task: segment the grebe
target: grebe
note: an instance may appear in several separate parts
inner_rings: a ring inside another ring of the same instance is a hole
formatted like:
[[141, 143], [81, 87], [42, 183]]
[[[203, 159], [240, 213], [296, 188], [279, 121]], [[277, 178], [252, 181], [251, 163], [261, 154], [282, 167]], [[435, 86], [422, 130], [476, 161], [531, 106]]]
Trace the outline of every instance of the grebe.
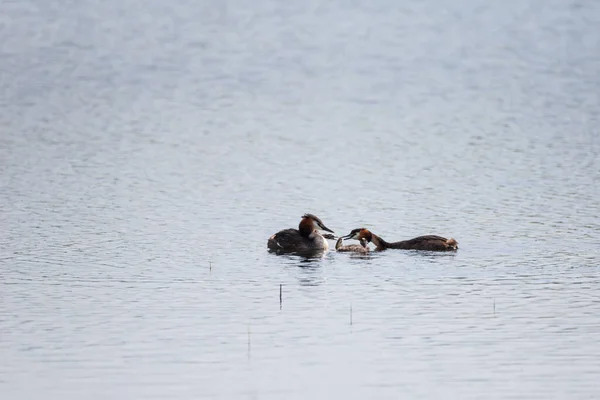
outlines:
[[[327, 250], [329, 246], [323, 235], [318, 231], [321, 230], [333, 233], [333, 231], [326, 227], [318, 217], [312, 214], [304, 214], [300, 222], [298, 229], [288, 229], [282, 230], [270, 237], [267, 244], [270, 250], [280, 252], [306, 252], [323, 250]], [[325, 234], [329, 237], [332, 236]]]
[[458, 244], [456, 240], [452, 238], [448, 239], [439, 236], [433, 235], [420, 236], [409, 240], [395, 242], [391, 243], [387, 242], [383, 239], [364, 228], [357, 228], [359, 229], [354, 229], [350, 232], [351, 233], [341, 238], [346, 239], [365, 239], [369, 242], [371, 242], [376, 246], [376, 250], [395, 249], [416, 250], [439, 251], [454, 251], [458, 249]]
[[368, 253], [370, 250], [367, 244], [367, 241], [364, 237], [359, 239], [360, 245], [355, 244], [343, 246], [343, 238], [340, 237], [337, 241], [335, 247], [337, 252], [349, 252]]

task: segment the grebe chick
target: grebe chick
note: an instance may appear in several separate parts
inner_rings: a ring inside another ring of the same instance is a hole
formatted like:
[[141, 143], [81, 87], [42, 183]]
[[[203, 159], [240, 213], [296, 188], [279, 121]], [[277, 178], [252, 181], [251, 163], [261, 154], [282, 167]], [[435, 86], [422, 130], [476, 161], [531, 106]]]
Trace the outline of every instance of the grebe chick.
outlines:
[[267, 244], [270, 250], [283, 253], [298, 252], [307, 252], [323, 250], [327, 250], [329, 247], [328, 243], [319, 231], [320, 230], [333, 233], [333, 231], [326, 227], [318, 217], [312, 214], [304, 214], [300, 222], [298, 229], [285, 229], [278, 232], [270, 237]]
[[355, 240], [365, 239], [369, 242], [371, 242], [376, 246], [376, 250], [395, 249], [414, 250], [437, 251], [456, 251], [458, 248], [458, 244], [456, 240], [452, 238], [448, 239], [439, 236], [433, 235], [420, 236], [412, 239], [389, 243], [379, 236], [375, 235], [365, 228], [357, 228], [359, 229], [354, 229], [347, 235], [341, 238], [346, 239], [357, 239]]
[[337, 252], [349, 252], [368, 253], [370, 250], [367, 244], [367, 240], [364, 238], [359, 238], [360, 245], [353, 244], [344, 246], [342, 245], [343, 239], [341, 236], [337, 241], [335, 247]]

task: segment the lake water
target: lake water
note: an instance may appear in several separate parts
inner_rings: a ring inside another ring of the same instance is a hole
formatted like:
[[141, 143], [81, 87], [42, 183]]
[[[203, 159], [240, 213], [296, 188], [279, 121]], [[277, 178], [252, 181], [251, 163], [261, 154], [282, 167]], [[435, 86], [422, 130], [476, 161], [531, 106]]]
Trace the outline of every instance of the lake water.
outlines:
[[[600, 2], [592, 0], [424, 1], [190, 1], [4, 1], [0, 15], [0, 391], [2, 399], [399, 399], [584, 399], [600, 397]], [[362, 225], [390, 241], [432, 233], [458, 239], [460, 250], [452, 254], [391, 251], [360, 257], [332, 252], [313, 260], [267, 253], [266, 239], [280, 229], [295, 227], [303, 213], [313, 212], [340, 236]]]

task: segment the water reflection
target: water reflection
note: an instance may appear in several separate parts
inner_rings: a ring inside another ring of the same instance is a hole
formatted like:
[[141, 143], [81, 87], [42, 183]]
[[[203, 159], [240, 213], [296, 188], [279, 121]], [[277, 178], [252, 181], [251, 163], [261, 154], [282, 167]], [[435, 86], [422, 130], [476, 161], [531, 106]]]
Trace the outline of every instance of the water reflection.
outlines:
[[293, 263], [288, 264], [289, 266], [293, 266], [293, 273], [296, 279], [301, 286], [318, 286], [325, 282], [323, 275], [324, 274], [323, 265], [323, 258], [298, 258], [300, 259], [295, 259]]
[[303, 260], [315, 260], [322, 259], [328, 251], [323, 249], [314, 250], [298, 251], [293, 252], [277, 250], [268, 249], [267, 251], [272, 254], [285, 257], [292, 257]]
[[359, 260], [369, 260], [373, 258], [373, 252], [363, 253], [353, 252], [349, 252], [351, 253], [337, 253], [340, 254], [347, 254], [350, 259]]

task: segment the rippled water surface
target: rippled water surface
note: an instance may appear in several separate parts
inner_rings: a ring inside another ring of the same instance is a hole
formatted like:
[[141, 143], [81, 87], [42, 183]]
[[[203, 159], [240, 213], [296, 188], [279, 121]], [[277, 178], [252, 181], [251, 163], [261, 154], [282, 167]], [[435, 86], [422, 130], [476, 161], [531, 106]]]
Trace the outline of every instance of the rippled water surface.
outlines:
[[[1, 399], [186, 399], [209, 398], [246, 399], [412, 398], [425, 399], [583, 399], [600, 397], [600, 136], [600, 3], [592, 0], [426, 1], [136, 1], [52, 1], [3, 1], [0, 22], [0, 387]], [[363, 225], [390, 241], [431, 233], [456, 238], [461, 248], [454, 255], [391, 251], [360, 257], [332, 252], [317, 260], [273, 255], [266, 251], [266, 238], [280, 229], [296, 226], [304, 212], [313, 212], [340, 235]]]

